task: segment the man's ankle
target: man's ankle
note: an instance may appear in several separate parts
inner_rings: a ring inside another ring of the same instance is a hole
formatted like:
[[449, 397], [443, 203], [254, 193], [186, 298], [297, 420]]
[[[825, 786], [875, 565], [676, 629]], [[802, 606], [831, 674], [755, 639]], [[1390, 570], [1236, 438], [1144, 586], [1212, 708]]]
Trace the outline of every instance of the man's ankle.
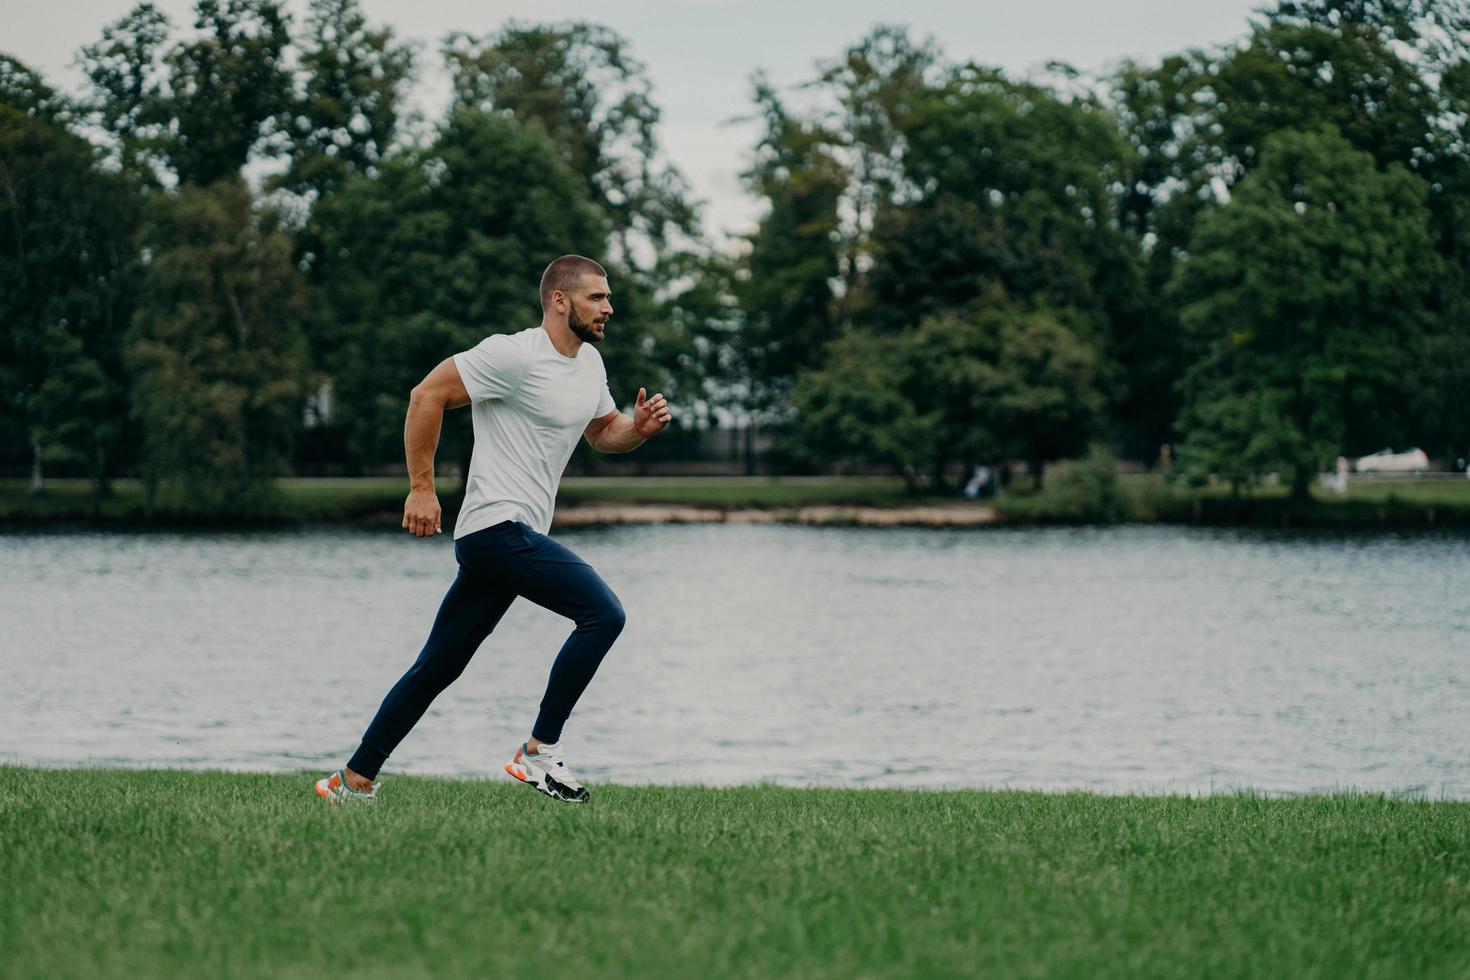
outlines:
[[372, 791], [372, 780], [358, 774], [349, 768], [343, 767], [344, 782], [351, 791], [367, 793]]
[[538, 754], [539, 748], [542, 742], [533, 736], [525, 744], [525, 753], [533, 755]]

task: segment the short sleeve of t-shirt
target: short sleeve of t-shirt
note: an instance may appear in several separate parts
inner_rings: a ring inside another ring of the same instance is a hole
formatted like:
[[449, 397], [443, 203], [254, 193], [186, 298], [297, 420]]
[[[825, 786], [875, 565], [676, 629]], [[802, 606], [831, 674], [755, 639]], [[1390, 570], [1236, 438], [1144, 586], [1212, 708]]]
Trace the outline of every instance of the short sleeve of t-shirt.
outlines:
[[604, 378], [604, 382], [599, 400], [598, 407], [592, 419], [601, 419], [618, 410], [616, 403], [611, 395], [609, 387]]
[[520, 385], [528, 364], [525, 350], [509, 334], [488, 336], [474, 348], [454, 355], [454, 359], [467, 392], [473, 402], [504, 398], [514, 393]]

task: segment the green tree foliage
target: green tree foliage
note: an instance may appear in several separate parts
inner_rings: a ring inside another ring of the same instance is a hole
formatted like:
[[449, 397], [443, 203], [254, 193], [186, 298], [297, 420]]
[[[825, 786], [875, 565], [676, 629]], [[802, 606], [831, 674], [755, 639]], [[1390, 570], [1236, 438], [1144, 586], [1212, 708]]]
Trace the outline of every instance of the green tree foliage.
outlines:
[[1438, 265], [1430, 238], [1424, 183], [1397, 165], [1380, 172], [1369, 154], [1356, 149], [1335, 131], [1283, 132], [1266, 140], [1258, 169], [1238, 186], [1230, 204], [1203, 217], [1171, 285], [1185, 326], [1208, 353], [1187, 375], [1181, 460], [1187, 467], [1240, 481], [1276, 468], [1290, 473], [1295, 497], [1305, 498], [1315, 472], [1340, 453], [1351, 454], [1391, 442], [1424, 345], [1425, 300]]
[[[803, 87], [821, 95], [818, 110], [794, 113], [764, 75], [754, 77], [754, 97], [763, 129], [753, 165], [743, 176], [748, 189], [763, 200], [767, 209], [749, 240], [749, 251], [738, 272], [736, 293], [748, 320], [733, 350], [752, 411], [767, 422], [788, 416], [793, 382], [802, 372], [819, 363], [822, 346], [870, 310], [867, 282], [872, 263], [872, 234], [876, 217], [895, 197], [909, 191], [903, 167], [906, 132], [915, 115], [915, 102], [924, 98], [940, 52], [929, 42], [915, 43], [904, 28], [880, 25], [836, 59], [821, 65], [817, 79]], [[917, 323], [918, 313], [904, 324]]]
[[635, 236], [661, 250], [672, 233], [694, 234], [696, 215], [679, 172], [658, 162], [657, 128], [660, 113], [651, 98], [651, 86], [642, 64], [630, 55], [628, 41], [607, 27], [579, 22], [553, 25], [513, 23], [481, 40], [462, 33], [452, 34], [443, 46], [458, 106], [510, 113], [523, 124], [543, 127], [566, 167], [586, 181], [585, 197], [605, 209], [621, 253], [613, 257], [621, 263], [636, 265]]
[[886, 465], [904, 474], [913, 490], [915, 475], [932, 461], [936, 443], [938, 418], [922, 416], [910, 395], [913, 382], [911, 340], [906, 337], [853, 331], [829, 344], [821, 367], [802, 373], [794, 390], [796, 421], [791, 440], [798, 454], [821, 463]]
[[318, 196], [336, 191], [350, 177], [372, 172], [396, 138], [404, 89], [410, 78], [413, 64], [411, 48], [394, 42], [392, 29], [369, 26], [357, 0], [311, 0], [306, 26], [306, 41], [300, 53], [299, 89], [285, 127], [290, 139], [291, 166], [278, 182], [289, 189]]
[[[1157, 205], [1183, 202], [1216, 179], [1230, 187], [1256, 167], [1265, 141], [1279, 130], [1331, 126], [1382, 167], [1395, 163], [1417, 170], [1426, 165], [1438, 142], [1437, 124], [1444, 107], [1431, 76], [1434, 65], [1417, 50], [1430, 46], [1427, 21], [1408, 8], [1448, 8], [1442, 3], [1402, 3], [1397, 0], [1284, 2], [1264, 12], [1244, 43], [1167, 57], [1154, 69], [1126, 63], [1114, 80], [1114, 97], [1124, 128], [1140, 155], [1129, 205], [1136, 221]], [[1176, 236], [1169, 244], [1184, 244], [1188, 230], [1175, 225]], [[1144, 220], [1140, 230], [1163, 230]]]
[[[660, 266], [671, 285], [660, 294], [658, 308], [652, 315], [661, 328], [681, 342], [677, 365], [669, 380], [680, 428], [697, 429], [719, 423], [719, 412], [733, 417], [751, 412], [756, 403], [747, 380], [750, 376], [742, 362], [749, 320], [737, 294], [737, 259], [720, 253], [686, 251], [673, 255]], [[634, 374], [629, 383], [640, 383]]]
[[110, 466], [124, 443], [126, 405], [121, 356], [136, 263], [132, 237], [137, 214], [135, 194], [118, 175], [100, 172], [93, 145], [66, 129], [61, 102], [39, 78], [14, 59], [0, 59], [0, 353], [0, 435], [13, 454], [19, 447], [33, 447], [38, 472], [42, 461], [75, 463], [94, 481], [93, 505], [104, 490]]
[[1280, 130], [1331, 124], [1354, 146], [1373, 155], [1380, 167], [1393, 163], [1412, 165], [1425, 146], [1437, 105], [1430, 87], [1418, 69], [1395, 51], [1394, 37], [1377, 24], [1339, 17], [1333, 23], [1294, 15], [1290, 5], [1271, 14], [1245, 47], [1214, 66], [1218, 70], [1199, 80], [1194, 99], [1207, 105], [1208, 117], [1221, 128], [1213, 146], [1229, 180], [1245, 175], [1256, 165], [1267, 138]]
[[[1081, 453], [1104, 429], [1103, 362], [1095, 346], [1082, 339], [1073, 313], [1022, 309], [995, 302], [983, 307], [973, 316], [971, 330], [980, 342], [978, 355], [965, 358], [963, 349], [951, 356], [938, 337], [933, 346], [941, 351], [935, 370], [956, 402], [967, 392], [975, 411], [973, 417], [982, 421], [988, 438], [966, 440], [966, 416], [955, 415], [949, 445], [967, 450], [961, 458], [967, 465], [998, 456], [1024, 458], [1039, 487], [1046, 463]], [[928, 322], [920, 331], [921, 340], [939, 330], [945, 335], [950, 333], [941, 320]]]
[[51, 123], [65, 121], [71, 113], [71, 107], [68, 100], [56, 92], [38, 73], [14, 57], [0, 53], [0, 104], [20, 113]]
[[1092, 97], [1068, 98], [1041, 86], [1012, 83], [996, 72], [963, 65], [920, 97], [906, 136], [903, 176], [913, 187], [912, 199], [888, 205], [874, 234], [873, 303], [884, 311], [881, 318], [900, 324], [981, 295], [994, 284], [1010, 295], [1075, 309], [1097, 322], [1092, 338], [1102, 341], [1113, 322], [1128, 317], [1137, 287], [1136, 242], [1118, 228], [1115, 186], [1127, 169], [1130, 155], [1107, 112]]
[[818, 125], [791, 115], [764, 77], [756, 76], [755, 93], [766, 129], [753, 166], [744, 176], [748, 187], [766, 201], [767, 211], [749, 240], [749, 251], [736, 273], [733, 289], [745, 321], [729, 341], [731, 381], [740, 386], [747, 411], [778, 420], [787, 408], [795, 377], [818, 363], [818, 352], [835, 334], [838, 316], [832, 284], [840, 273], [839, 203], [848, 186], [848, 173], [834, 155], [832, 134]]
[[305, 298], [302, 278], [292, 262], [292, 242], [267, 213], [257, 213], [242, 181], [226, 179], [207, 188], [183, 188], [179, 193], [152, 197], [145, 237], [150, 257], [129, 337], [128, 360], [134, 377], [133, 409], [144, 435], [144, 469], [150, 505], [170, 512], [245, 515], [260, 512], [270, 504], [271, 479], [288, 473], [292, 445], [300, 430], [307, 363], [301, 320]]
[[101, 40], [82, 49], [78, 59], [91, 84], [92, 92], [86, 104], [95, 123], [110, 140], [122, 168], [153, 181], [166, 163], [165, 147], [172, 118], [167, 93], [167, 80], [162, 60], [171, 27], [169, 20], [154, 4], [144, 2], [104, 29]]
[[[1126, 64], [1113, 81], [1113, 104], [1138, 157], [1124, 200], [1124, 222], [1149, 239], [1146, 295], [1160, 296], [1202, 215], [1259, 165], [1262, 148], [1277, 131], [1333, 126], [1358, 150], [1371, 154], [1380, 168], [1396, 163], [1428, 177], [1444, 160], [1442, 133], [1445, 108], [1435, 82], [1433, 19], [1454, 5], [1433, 0], [1309, 0], [1283, 3], [1264, 11], [1244, 43], [1167, 57], [1155, 68]], [[1124, 410], [1157, 440], [1179, 406], [1167, 389], [1204, 351], [1189, 344], [1190, 332], [1179, 330], [1174, 308], [1167, 302], [1155, 304], [1119, 352], [1131, 384]]]
[[291, 106], [292, 84], [288, 62], [289, 18], [277, 0], [196, 0], [195, 38], [168, 45], [169, 20], [151, 3], [143, 3], [106, 30], [101, 41], [82, 50], [81, 62], [94, 87], [94, 110], [101, 125], [117, 142], [123, 163], [147, 170], [161, 165], [171, 169], [180, 182], [202, 186], [238, 174], [258, 147], [275, 134]]
[[[941, 483], [951, 465], [1019, 454], [1036, 465], [1082, 449], [1101, 425], [1111, 331], [1134, 313], [1139, 284], [1137, 239], [1119, 227], [1116, 191], [1132, 153], [1097, 99], [1014, 82], [972, 65], [945, 67], [933, 45], [913, 43], [902, 29], [882, 26], [826, 67], [815, 85], [836, 108], [824, 116], [794, 117], [758, 78], [757, 95], [767, 126], [749, 185], [767, 199], [769, 211], [751, 242], [743, 290], [749, 321], [749, 371], [779, 400], [782, 380], [796, 378], [795, 440], [810, 460], [897, 461], [886, 448], [868, 456], [829, 423], [807, 424], [808, 412], [829, 420], [845, 400], [835, 394], [846, 379], [862, 380], [862, 357], [903, 355], [903, 381], [888, 373], [910, 410], [896, 414], [905, 458]], [[854, 337], [865, 332], [893, 335], [896, 348]], [[826, 362], [841, 353], [845, 367], [832, 375]], [[894, 396], [886, 393], [861, 404], [886, 407]], [[883, 423], [861, 414], [872, 439]], [[913, 426], [929, 426], [925, 440], [913, 437]]]
[[840, 261], [842, 281], [838, 313], [839, 323], [849, 325], [861, 306], [866, 275], [870, 265], [871, 238], [874, 222], [886, 206], [915, 192], [914, 182], [905, 169], [910, 131], [925, 110], [939, 67], [940, 51], [931, 40], [915, 41], [903, 26], [879, 25], [837, 59], [822, 65], [815, 86], [834, 106], [820, 127], [828, 136], [828, 149], [843, 166], [847, 179], [838, 210], [842, 217]]
[[1470, 414], [1464, 410], [1464, 392], [1470, 389], [1470, 6], [1459, 4], [1435, 4], [1436, 45], [1431, 48], [1432, 62], [1438, 74], [1442, 111], [1436, 131], [1439, 145], [1421, 169], [1430, 183], [1430, 207], [1436, 228], [1437, 248], [1444, 261], [1433, 305], [1435, 313], [1414, 406], [1415, 439], [1444, 450], [1447, 456], [1470, 456]]
[[934, 487], [942, 487], [952, 463], [969, 468], [980, 462], [1015, 457], [1024, 458], [1038, 478], [1047, 462], [1082, 452], [1102, 425], [1104, 404], [1099, 385], [1100, 361], [1095, 348], [1080, 340], [1076, 329], [1050, 310], [1022, 308], [995, 290], [989, 298], [966, 309], [932, 316], [916, 328], [896, 335], [855, 330], [828, 346], [823, 365], [803, 374], [796, 387], [796, 443], [807, 457], [816, 461], [887, 463], [928, 473]]
[[[585, 196], [585, 184], [563, 164], [543, 132], [523, 126], [508, 116], [461, 109], [441, 128], [433, 144], [384, 161], [376, 177], [355, 179], [320, 205], [314, 218], [324, 245], [316, 280], [327, 318], [319, 362], [335, 377], [337, 406], [359, 459], [376, 464], [401, 459], [403, 418], [410, 389], [443, 358], [476, 344], [487, 334], [519, 331], [540, 322], [538, 283], [545, 265], [565, 252], [600, 253], [609, 231], [601, 213]], [[469, 433], [465, 423], [446, 426], [440, 458], [468, 460]], [[621, 307], [607, 329], [610, 336], [623, 327]]]
[[169, 158], [181, 182], [202, 186], [238, 174], [262, 140], [272, 134], [291, 101], [291, 76], [286, 61], [289, 19], [276, 0], [197, 0], [195, 27], [204, 33], [198, 39], [176, 46], [165, 58], [170, 77], [172, 115], [177, 129], [168, 149]]
[[1052, 520], [1113, 523], [1131, 519], [1135, 509], [1121, 485], [1118, 458], [1102, 445], [1094, 445], [1083, 458], [1060, 463], [1047, 478], [1045, 490], [1036, 500], [1037, 512]]

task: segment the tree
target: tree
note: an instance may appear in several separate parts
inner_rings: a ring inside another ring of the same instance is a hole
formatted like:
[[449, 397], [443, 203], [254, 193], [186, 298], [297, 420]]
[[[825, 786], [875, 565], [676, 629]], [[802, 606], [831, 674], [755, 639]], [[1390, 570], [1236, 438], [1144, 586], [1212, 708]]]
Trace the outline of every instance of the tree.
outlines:
[[155, 175], [158, 167], [170, 168], [181, 183], [203, 186], [238, 174], [259, 146], [274, 133], [291, 106], [291, 72], [288, 64], [289, 18], [277, 0], [197, 0], [195, 26], [201, 33], [195, 40], [168, 45], [169, 20], [150, 3], [143, 3], [106, 30], [100, 43], [82, 49], [81, 62], [94, 88], [93, 111], [103, 128], [117, 141], [123, 165]]
[[[1138, 240], [1119, 226], [1117, 185], [1132, 159], [1106, 110], [1089, 94], [1062, 95], [1047, 87], [1009, 81], [998, 73], [966, 65], [947, 72], [924, 96], [914, 98], [914, 117], [907, 127], [903, 172], [914, 192], [881, 205], [873, 228], [869, 307], [863, 321], [880, 330], [904, 329], [926, 320], [958, 326], [977, 317], [978, 335], [988, 346], [960, 357], [958, 363], [992, 363], [1000, 374], [990, 379], [972, 378], [990, 411], [1006, 400], [1015, 400], [1016, 415], [1006, 424], [1017, 436], [1004, 451], [1026, 457], [1038, 474], [1044, 462], [1081, 451], [1098, 431], [1100, 399], [1114, 395], [1116, 372], [1107, 354], [1135, 332], [1142, 305]], [[1007, 395], [1000, 378], [1064, 366], [1079, 371], [1077, 397], [1054, 402], [1087, 420], [1070, 432], [1055, 429], [1038, 401], [1022, 406], [1052, 382], [1035, 376]], [[1040, 343], [1036, 367], [1005, 360], [1022, 357], [1030, 343]], [[957, 459], [995, 458], [977, 447]], [[947, 445], [963, 443], [958, 426]], [[938, 348], [946, 342], [943, 330], [933, 337]]]
[[747, 409], [769, 421], [779, 421], [788, 409], [794, 380], [803, 370], [816, 365], [818, 352], [835, 336], [838, 318], [832, 284], [839, 274], [840, 237], [838, 207], [848, 183], [848, 174], [833, 155], [831, 134], [821, 127], [791, 115], [764, 77], [755, 77], [755, 96], [767, 128], [752, 168], [744, 175], [748, 187], [768, 202], [768, 210], [748, 240], [750, 246], [732, 285], [745, 319], [731, 342], [732, 377], [742, 388]]
[[[538, 283], [545, 265], [568, 250], [596, 256], [602, 249], [609, 229], [598, 209], [585, 197], [585, 184], [562, 163], [544, 134], [503, 115], [460, 109], [442, 127], [432, 145], [385, 159], [376, 178], [355, 178], [320, 205], [312, 219], [324, 245], [315, 278], [324, 312], [323, 335], [317, 339], [319, 362], [335, 379], [336, 399], [357, 458], [377, 464], [401, 459], [403, 418], [408, 392], [439, 360], [479, 342], [486, 334], [521, 330], [540, 322]], [[467, 460], [470, 440], [462, 424], [450, 424], [441, 443], [441, 458]], [[620, 309], [608, 332], [637, 330]]]
[[874, 223], [884, 209], [919, 192], [906, 167], [910, 132], [927, 107], [941, 55], [933, 40], [914, 41], [903, 26], [879, 25], [839, 58], [824, 64], [815, 84], [836, 104], [821, 128], [829, 135], [828, 151], [833, 153], [848, 178], [837, 210], [841, 216], [840, 253], [841, 290], [837, 312], [839, 324], [848, 326], [862, 306]]
[[1096, 319], [1099, 342], [1108, 335], [1112, 321], [1129, 316], [1137, 287], [1136, 243], [1119, 229], [1114, 186], [1129, 166], [1130, 151], [1118, 137], [1112, 118], [1093, 98], [1065, 98], [1042, 86], [1010, 82], [994, 71], [964, 65], [949, 72], [942, 83], [918, 98], [903, 160], [904, 177], [915, 189], [909, 200], [890, 203], [874, 232], [873, 302], [888, 322], [902, 326], [952, 304], [976, 298], [997, 284], [1008, 295], [1076, 309]]
[[1183, 324], [1207, 352], [1184, 379], [1186, 406], [1178, 426], [1186, 439], [1179, 455], [1185, 466], [1238, 479], [1276, 467], [1290, 472], [1294, 500], [1305, 500], [1313, 477], [1330, 458], [1379, 446], [1402, 430], [1401, 413], [1423, 345], [1427, 295], [1438, 264], [1430, 239], [1425, 185], [1398, 165], [1379, 171], [1370, 155], [1355, 149], [1339, 133], [1327, 130], [1284, 132], [1267, 139], [1258, 169], [1238, 186], [1230, 204], [1203, 217], [1171, 285]]
[[105, 27], [101, 41], [82, 48], [78, 58], [93, 90], [85, 105], [91, 118], [110, 139], [122, 168], [155, 183], [161, 169], [167, 166], [165, 147], [171, 116], [167, 93], [167, 81], [162, 59], [171, 26], [167, 16], [151, 3], [141, 3], [117, 21]]
[[1448, 3], [1390, 0], [1287, 0], [1263, 12], [1245, 43], [1171, 56], [1153, 70], [1126, 63], [1113, 80], [1112, 92], [1127, 134], [1141, 153], [1136, 185], [1130, 192], [1130, 209], [1141, 217], [1155, 205], [1187, 196], [1219, 179], [1227, 188], [1245, 177], [1257, 164], [1265, 141], [1279, 130], [1333, 126], [1358, 149], [1372, 154], [1380, 167], [1395, 163], [1418, 170], [1433, 151], [1442, 107], [1433, 78], [1435, 65], [1418, 52], [1433, 46], [1427, 8], [1449, 8]]
[[33, 450], [33, 485], [39, 487], [43, 463], [74, 463], [92, 480], [94, 512], [124, 438], [126, 411], [121, 352], [137, 258], [132, 239], [137, 213], [135, 193], [120, 176], [99, 171], [95, 148], [66, 129], [61, 101], [30, 71], [12, 59], [0, 61], [0, 352], [0, 429], [7, 444], [27, 446]]
[[911, 397], [913, 349], [909, 338], [856, 331], [834, 340], [827, 349], [822, 366], [803, 373], [796, 382], [794, 394], [795, 420], [790, 440], [798, 454], [813, 462], [886, 465], [903, 474], [912, 492], [916, 487], [915, 474], [932, 461], [939, 433], [939, 419], [919, 413]]
[[203, 186], [239, 174], [255, 149], [271, 133], [291, 102], [291, 80], [286, 58], [289, 18], [276, 0], [197, 0], [195, 26], [205, 34], [195, 41], [174, 47], [165, 58], [170, 77], [172, 115], [178, 132], [168, 147], [170, 160], [181, 182]]
[[300, 54], [300, 90], [289, 113], [285, 128], [290, 140], [291, 161], [288, 170], [277, 183], [296, 192], [318, 196], [336, 191], [352, 176], [370, 173], [383, 158], [397, 135], [404, 86], [410, 80], [413, 63], [411, 48], [394, 42], [391, 28], [369, 26], [357, 0], [311, 0], [306, 26], [307, 42]]
[[556, 25], [509, 24], [499, 32], [478, 40], [464, 33], [451, 34], [443, 50], [452, 77], [455, 106], [510, 113], [523, 124], [544, 129], [562, 162], [585, 182], [585, 197], [605, 210], [619, 251], [611, 259], [636, 269], [640, 262], [634, 242], [640, 239], [661, 254], [673, 234], [696, 235], [697, 217], [682, 178], [673, 167], [659, 165], [656, 129], [660, 114], [651, 97], [651, 86], [642, 64], [630, 55], [628, 41], [607, 27], [576, 22]]
[[249, 515], [266, 511], [272, 499], [271, 479], [288, 473], [292, 446], [301, 424], [307, 361], [301, 323], [304, 299], [303, 280], [291, 260], [292, 242], [268, 212], [256, 213], [244, 182], [236, 179], [153, 198], [144, 237], [151, 255], [129, 337], [128, 361], [134, 376], [133, 410], [144, 434], [143, 468], [150, 506], [175, 512]]
[[[1169, 56], [1153, 67], [1126, 64], [1110, 81], [1110, 102], [1138, 156], [1123, 193], [1123, 221], [1147, 243], [1145, 296], [1162, 297], [1200, 217], [1227, 200], [1232, 188], [1258, 167], [1264, 144], [1277, 132], [1332, 126], [1357, 149], [1371, 154], [1380, 169], [1396, 163], [1438, 184], [1445, 169], [1464, 156], [1464, 145], [1446, 137], [1458, 116], [1446, 103], [1443, 80], [1451, 77], [1445, 68], [1464, 47], [1463, 3], [1455, 0], [1288, 0], [1263, 10], [1244, 43]], [[1150, 303], [1136, 333], [1119, 344], [1130, 388], [1122, 413], [1156, 445], [1178, 408], [1178, 378], [1205, 354], [1180, 327], [1168, 300]], [[1429, 203], [1448, 236], [1448, 213], [1434, 192]], [[1458, 35], [1452, 25], [1457, 15], [1462, 21]]]
[[1100, 429], [1104, 411], [1098, 354], [1060, 315], [1045, 309], [1028, 309], [993, 289], [986, 299], [963, 309], [930, 317], [914, 329], [897, 334], [855, 330], [834, 341], [824, 353], [821, 365], [803, 374], [796, 385], [795, 441], [806, 457], [818, 461], [888, 463], [909, 471], [927, 470], [931, 486], [942, 490], [953, 463], [970, 470], [979, 462], [1022, 457], [1039, 482], [1046, 463], [1082, 452]]
[[1075, 312], [1059, 312], [1040, 307], [1028, 308], [995, 291], [965, 311], [942, 314], [927, 319], [912, 335], [915, 366], [910, 388], [918, 410], [940, 421], [931, 469], [938, 484], [951, 463], [962, 463], [967, 471], [983, 461], [1018, 457], [1025, 460], [1039, 487], [1047, 463], [1082, 453], [1102, 429], [1105, 404], [1102, 388], [1102, 361], [1094, 345], [1080, 337]]
[[0, 53], [0, 104], [27, 116], [51, 123], [66, 122], [71, 113], [72, 107], [67, 99], [58, 93], [35, 71], [14, 57]]
[[1470, 456], [1470, 413], [1464, 412], [1464, 392], [1470, 389], [1470, 57], [1464, 57], [1445, 73], [1441, 87], [1455, 109], [1454, 146], [1459, 152], [1440, 154], [1430, 192], [1431, 209], [1435, 218], [1437, 247], [1443, 261], [1432, 306], [1435, 316], [1430, 329], [1412, 413], [1418, 438], [1455, 456]]

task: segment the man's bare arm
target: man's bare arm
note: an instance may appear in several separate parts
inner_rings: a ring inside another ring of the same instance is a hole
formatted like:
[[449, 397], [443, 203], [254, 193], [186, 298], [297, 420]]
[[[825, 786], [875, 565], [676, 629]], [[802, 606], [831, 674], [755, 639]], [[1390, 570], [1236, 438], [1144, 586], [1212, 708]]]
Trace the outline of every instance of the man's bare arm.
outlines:
[[671, 414], [663, 394], [657, 394], [651, 399], [646, 399], [646, 389], [640, 388], [633, 417], [614, 412], [592, 421], [583, 434], [593, 448], [605, 453], [624, 453], [636, 448], [649, 438], [663, 430], [671, 422]]
[[471, 401], [452, 356], [437, 365], [411, 392], [404, 433], [405, 451], [411, 489], [405, 504], [403, 527], [416, 536], [430, 536], [442, 530], [441, 511], [434, 485], [434, 457], [441, 431], [444, 410], [465, 406]]

